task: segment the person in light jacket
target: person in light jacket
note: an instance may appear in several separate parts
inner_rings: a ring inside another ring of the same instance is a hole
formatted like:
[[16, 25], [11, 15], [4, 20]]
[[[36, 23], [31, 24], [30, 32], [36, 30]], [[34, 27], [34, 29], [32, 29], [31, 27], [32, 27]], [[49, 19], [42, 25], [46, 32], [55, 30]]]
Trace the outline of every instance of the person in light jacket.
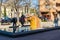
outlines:
[[38, 18], [36, 14], [31, 14], [31, 16], [26, 19], [29, 20], [30, 24], [30, 28], [31, 30], [35, 30], [41, 28], [40, 22], [42, 21], [39, 19], [39, 16]]

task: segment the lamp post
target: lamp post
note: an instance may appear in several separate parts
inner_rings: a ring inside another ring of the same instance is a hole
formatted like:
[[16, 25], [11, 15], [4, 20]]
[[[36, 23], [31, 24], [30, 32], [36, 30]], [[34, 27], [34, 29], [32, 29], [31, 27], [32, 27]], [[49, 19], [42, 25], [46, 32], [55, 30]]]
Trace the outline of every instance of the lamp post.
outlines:
[[37, 7], [38, 5], [38, 16], [41, 17], [40, 9], [40, 5], [38, 3]]
[[38, 8], [38, 16], [41, 17], [42, 17], [42, 15], [40, 9], [40, 0], [38, 0], [38, 6], [37, 4]]

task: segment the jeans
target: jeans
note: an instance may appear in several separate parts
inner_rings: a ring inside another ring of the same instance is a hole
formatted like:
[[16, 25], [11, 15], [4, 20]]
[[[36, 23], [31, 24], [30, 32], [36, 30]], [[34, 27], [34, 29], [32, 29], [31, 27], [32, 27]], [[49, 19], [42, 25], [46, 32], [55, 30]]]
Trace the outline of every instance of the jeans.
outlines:
[[59, 26], [58, 25], [58, 21], [56, 24], [55, 22], [55, 27]]

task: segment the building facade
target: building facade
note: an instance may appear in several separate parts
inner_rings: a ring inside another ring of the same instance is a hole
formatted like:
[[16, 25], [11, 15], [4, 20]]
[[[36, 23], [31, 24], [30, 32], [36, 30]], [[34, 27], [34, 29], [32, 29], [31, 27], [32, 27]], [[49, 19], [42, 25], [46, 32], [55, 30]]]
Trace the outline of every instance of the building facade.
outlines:
[[53, 21], [54, 19], [54, 15], [57, 14], [59, 15], [60, 11], [60, 0], [39, 0], [40, 9], [39, 9], [42, 16], [43, 16], [48, 19]]
[[56, 4], [57, 12], [60, 13], [60, 0], [56, 0]]

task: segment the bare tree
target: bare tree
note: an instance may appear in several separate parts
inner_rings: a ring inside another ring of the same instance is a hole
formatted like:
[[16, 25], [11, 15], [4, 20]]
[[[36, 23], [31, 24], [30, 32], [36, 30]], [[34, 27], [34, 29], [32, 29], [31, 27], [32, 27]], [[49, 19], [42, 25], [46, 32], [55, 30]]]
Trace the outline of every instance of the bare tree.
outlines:
[[[6, 0], [6, 2], [4, 4], [5, 7], [7, 7], [11, 6], [13, 9], [14, 10], [16, 11], [17, 19], [17, 23], [19, 26], [19, 10], [20, 6], [21, 6], [27, 5], [29, 10], [30, 5], [30, 0]], [[27, 9], [27, 11], [28, 11], [28, 10]]]
[[17, 15], [17, 22], [19, 26], [19, 5], [22, 6], [27, 5], [27, 10], [28, 12], [31, 2], [30, 4], [30, 0], [16, 0], [14, 1], [14, 5]]
[[[1, 12], [2, 0], [0, 0], [0, 22], [1, 20]], [[1, 21], [0, 24], [1, 26]]]

